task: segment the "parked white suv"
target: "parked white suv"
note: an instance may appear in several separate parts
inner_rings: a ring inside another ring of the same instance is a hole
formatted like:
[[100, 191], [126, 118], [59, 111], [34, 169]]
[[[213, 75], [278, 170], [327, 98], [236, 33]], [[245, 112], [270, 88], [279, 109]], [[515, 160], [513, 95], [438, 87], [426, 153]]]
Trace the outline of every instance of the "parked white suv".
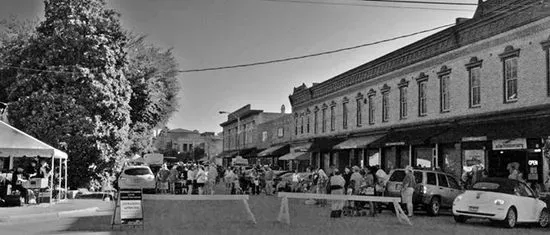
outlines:
[[145, 165], [129, 165], [124, 168], [118, 179], [118, 185], [119, 189], [139, 189], [143, 188], [144, 191], [148, 191], [155, 192], [156, 184], [155, 178], [153, 173], [149, 167]]

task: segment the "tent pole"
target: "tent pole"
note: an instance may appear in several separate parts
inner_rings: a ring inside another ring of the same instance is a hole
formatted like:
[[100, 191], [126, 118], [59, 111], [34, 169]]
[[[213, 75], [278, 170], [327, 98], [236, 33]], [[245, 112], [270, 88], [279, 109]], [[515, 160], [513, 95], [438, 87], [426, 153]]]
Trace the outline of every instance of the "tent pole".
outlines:
[[50, 176], [50, 204], [52, 204], [53, 200], [53, 193], [54, 189], [53, 180], [53, 172], [55, 172], [54, 165], [55, 164], [54, 160], [55, 158], [53, 153], [51, 156], [52, 160], [51, 165], [52, 169], [51, 173], [52, 172]]
[[67, 199], [68, 198], [67, 181], [68, 183], [67, 168], [67, 163], [68, 159], [65, 159], [64, 163], [65, 167], [64, 171], [65, 171], [64, 185], [65, 187], [65, 198], [63, 199]]
[[[59, 187], [61, 190], [62, 174], [62, 158], [59, 158], [59, 175], [58, 173], [59, 181], [59, 186], [61, 187]], [[62, 200], [61, 199], [61, 192], [58, 192], [58, 201]]]

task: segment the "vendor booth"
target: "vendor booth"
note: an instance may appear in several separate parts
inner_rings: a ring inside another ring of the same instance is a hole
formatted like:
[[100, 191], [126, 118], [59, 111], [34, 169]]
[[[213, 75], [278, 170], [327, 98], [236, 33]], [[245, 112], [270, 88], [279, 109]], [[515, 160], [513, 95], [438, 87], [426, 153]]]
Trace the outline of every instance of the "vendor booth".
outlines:
[[[0, 168], [4, 176], [11, 180], [11, 176], [5, 173], [9, 170], [14, 170], [14, 167], [23, 167], [21, 166], [14, 166], [14, 160], [26, 157], [31, 158], [37, 157], [41, 159], [46, 159], [51, 168], [51, 174], [46, 178], [31, 179], [23, 183], [23, 187], [29, 190], [36, 191], [35, 195], [38, 197], [49, 195], [49, 203], [53, 202], [53, 191], [57, 190], [57, 200], [62, 200], [66, 199], [66, 193], [61, 193], [61, 191], [67, 192], [67, 154], [9, 125], [4, 122], [0, 121], [0, 161], [2, 165]], [[54, 183], [54, 176], [58, 172], [59, 181], [58, 188]], [[57, 166], [59, 171], [55, 172]]]

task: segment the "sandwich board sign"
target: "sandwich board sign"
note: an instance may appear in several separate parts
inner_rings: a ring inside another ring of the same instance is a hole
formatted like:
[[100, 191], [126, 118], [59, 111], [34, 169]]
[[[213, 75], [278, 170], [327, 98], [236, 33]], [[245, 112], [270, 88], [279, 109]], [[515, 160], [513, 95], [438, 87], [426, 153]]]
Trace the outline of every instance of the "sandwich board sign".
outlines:
[[112, 225], [143, 226], [143, 210], [142, 189], [121, 189], [119, 192], [119, 196], [115, 208], [115, 212], [113, 218]]

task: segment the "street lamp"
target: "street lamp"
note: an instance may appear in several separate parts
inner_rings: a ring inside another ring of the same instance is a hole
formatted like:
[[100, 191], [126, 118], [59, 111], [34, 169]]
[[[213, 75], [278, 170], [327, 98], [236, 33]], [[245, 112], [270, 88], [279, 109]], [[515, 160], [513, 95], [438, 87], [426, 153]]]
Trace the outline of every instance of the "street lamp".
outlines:
[[237, 156], [240, 156], [240, 148], [239, 143], [240, 123], [240, 117], [228, 112], [224, 111], [219, 111], [219, 114], [228, 114], [228, 116], [232, 116], [236, 118], [237, 120], [237, 143], [236, 141], [237, 148], [237, 152], [238, 150]]

